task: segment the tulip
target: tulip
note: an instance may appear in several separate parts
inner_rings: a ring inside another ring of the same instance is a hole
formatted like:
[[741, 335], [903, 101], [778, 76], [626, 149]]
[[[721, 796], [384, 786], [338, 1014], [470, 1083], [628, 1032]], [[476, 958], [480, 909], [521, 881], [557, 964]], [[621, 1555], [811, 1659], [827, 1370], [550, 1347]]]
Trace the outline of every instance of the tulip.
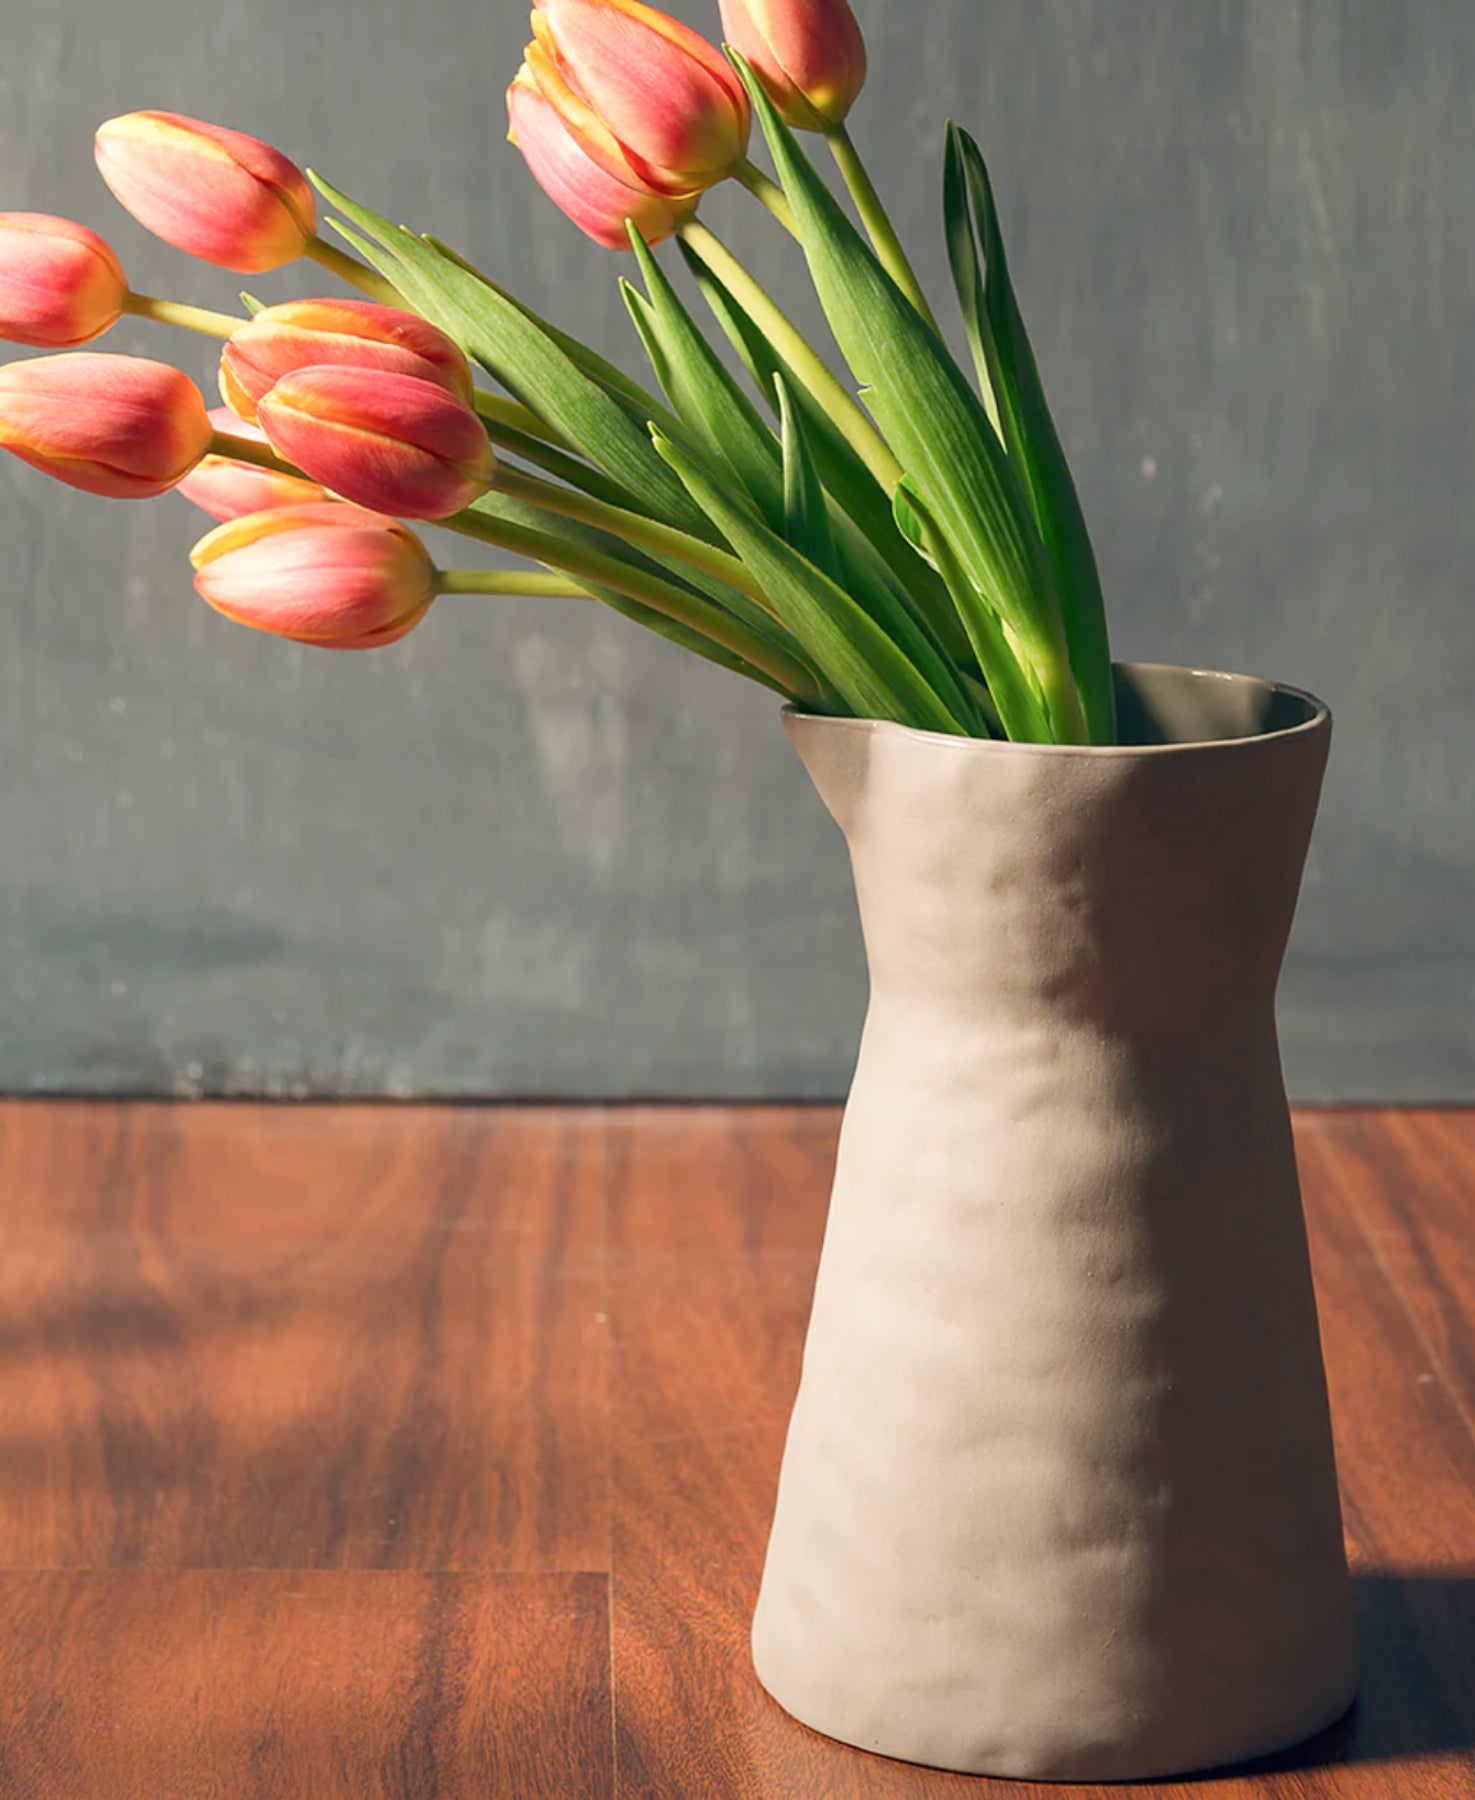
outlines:
[[71, 486], [112, 498], [149, 498], [175, 487], [208, 450], [213, 433], [199, 390], [183, 374], [169, 366], [129, 356], [76, 352], [15, 363], [0, 368], [0, 446], [34, 467]]
[[78, 223], [46, 215], [16, 212], [0, 214], [0, 338], [34, 347], [64, 349], [84, 344], [106, 332], [120, 317], [128, 291], [126, 279], [114, 253], [98, 235]]
[[204, 261], [242, 273], [260, 273], [278, 268], [301, 257], [314, 235], [316, 205], [304, 173], [273, 148], [244, 134], [165, 111], [135, 112], [106, 122], [96, 134], [95, 153], [100, 174], [124, 207], [150, 231], [172, 245]]
[[863, 37], [848, 0], [719, 0], [725, 38], [747, 61], [786, 123], [797, 129], [822, 131], [842, 124], [864, 84], [867, 64]]
[[293, 370], [258, 402], [258, 420], [277, 453], [337, 495], [376, 512], [414, 518], [438, 519], [460, 511], [490, 487], [494, 466], [492, 447], [476, 414], [442, 387], [416, 376], [332, 365]]
[[466, 357], [444, 332], [412, 313], [359, 299], [296, 300], [265, 309], [236, 331], [223, 350], [220, 369], [221, 396], [240, 419], [254, 421], [258, 402], [283, 376], [298, 368], [336, 364], [409, 375], [433, 382], [469, 406], [474, 390]]
[[541, 0], [531, 18], [536, 40], [528, 46], [524, 75], [554, 110], [588, 155], [618, 181], [684, 198], [725, 178], [745, 153], [751, 116], [742, 86], [720, 53], [697, 33], [640, 0]]
[[604, 164], [594, 159], [545, 98], [525, 66], [508, 91], [509, 138], [520, 149], [539, 185], [580, 229], [604, 247], [627, 252], [631, 247], [627, 223], [635, 223], [648, 245], [663, 241], [694, 209], [699, 196], [672, 197], [635, 184], [635, 177], [628, 172], [623, 181], [610, 174]]
[[285, 507], [220, 524], [196, 545], [191, 555], [197, 592], [218, 612], [238, 623], [304, 643], [339, 649], [364, 649], [387, 645], [406, 635], [423, 618], [435, 595], [435, 570], [420, 540], [395, 521], [338, 502]]
[[[204, 457], [180, 482], [175, 491], [214, 518], [223, 522], [268, 510], [328, 501], [327, 490], [302, 478], [212, 453]], [[212, 408], [208, 415], [213, 429], [266, 446], [265, 434], [256, 426], [244, 423], [226, 407]]]

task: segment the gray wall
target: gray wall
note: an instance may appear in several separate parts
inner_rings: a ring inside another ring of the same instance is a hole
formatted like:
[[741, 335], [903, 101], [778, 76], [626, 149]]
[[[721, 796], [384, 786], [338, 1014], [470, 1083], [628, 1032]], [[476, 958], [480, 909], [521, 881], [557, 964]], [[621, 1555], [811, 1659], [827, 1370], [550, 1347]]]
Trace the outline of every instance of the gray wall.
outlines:
[[[3, 459], [4, 633], [0, 680], [0, 1088], [30, 1091], [830, 1095], [844, 1088], [863, 1004], [863, 974], [840, 842], [803, 782], [765, 697], [575, 603], [451, 601], [403, 648], [362, 658], [303, 651], [226, 626], [192, 598], [184, 558], [198, 518], [177, 498], [142, 507], [86, 501]], [[860, 0], [876, 70], [855, 124], [939, 293], [938, 140], [945, 112], [973, 126], [991, 156], [1024, 303], [1096, 532], [1121, 653], [1269, 673], [1324, 692], [1339, 714], [1335, 765], [1283, 998], [1290, 1080], [1303, 1098], [1475, 1097], [1475, 842], [1470, 809], [1475, 726], [1475, 407], [1475, 7], [1465, 0]], [[123, 8], [7, 2], [0, 73], [0, 204], [68, 212], [105, 230], [141, 287], [226, 304], [234, 288], [145, 237], [110, 202], [90, 167], [90, 128], [135, 105], [179, 108], [259, 132], [385, 210], [458, 242], [566, 326], [628, 356], [612, 265], [539, 198], [504, 138], [500, 95], [527, 31], [517, 0], [267, 0], [229, 9], [153, 0]], [[798, 305], [795, 259], [744, 195], [720, 193], [707, 214]], [[156, 328], [126, 324], [109, 347], [169, 356], [181, 347]], [[267, 299], [293, 291], [289, 276], [253, 283]]]

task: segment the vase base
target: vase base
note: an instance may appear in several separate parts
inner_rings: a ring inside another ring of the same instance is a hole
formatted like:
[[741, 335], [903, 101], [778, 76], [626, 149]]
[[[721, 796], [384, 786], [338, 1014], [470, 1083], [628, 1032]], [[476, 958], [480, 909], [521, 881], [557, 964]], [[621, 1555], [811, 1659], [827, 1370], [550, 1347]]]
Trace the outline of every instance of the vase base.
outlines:
[[1283, 1754], [1317, 1737], [1346, 1716], [1358, 1698], [1358, 1672], [1354, 1661], [1351, 1677], [1338, 1680], [1318, 1705], [1307, 1705], [1296, 1718], [1282, 1721], [1280, 1728], [1234, 1741], [1216, 1741], [1213, 1732], [1205, 1729], [1198, 1754], [1180, 1742], [1174, 1749], [1139, 1740], [1127, 1747], [1101, 1744], [1062, 1750], [1057, 1734], [1051, 1732], [1044, 1743], [1031, 1748], [1014, 1729], [1006, 1745], [997, 1741], [990, 1748], [978, 1734], [960, 1732], [950, 1744], [934, 1733], [916, 1734], [905, 1721], [893, 1722], [895, 1728], [848, 1729], [836, 1718], [806, 1717], [803, 1706], [790, 1706], [758, 1670], [759, 1683], [779, 1707], [807, 1729], [867, 1754], [920, 1767], [985, 1778], [1067, 1784], [1150, 1781], [1207, 1776]]

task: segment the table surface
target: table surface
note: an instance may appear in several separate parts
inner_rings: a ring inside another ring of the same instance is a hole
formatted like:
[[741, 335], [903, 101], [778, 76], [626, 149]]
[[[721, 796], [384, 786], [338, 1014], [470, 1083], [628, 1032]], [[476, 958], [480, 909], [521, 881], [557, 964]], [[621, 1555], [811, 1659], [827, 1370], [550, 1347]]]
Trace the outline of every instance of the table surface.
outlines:
[[[837, 1120], [828, 1108], [431, 1108], [0, 1103], [0, 1794], [7, 1800], [525, 1800], [932, 1799], [1096, 1791], [966, 1779], [870, 1758], [829, 1743], [788, 1719], [756, 1686], [745, 1644], [819, 1244]], [[1158, 1797], [1475, 1796], [1475, 1113], [1305, 1113], [1297, 1126], [1367, 1667], [1359, 1708], [1312, 1745], [1253, 1770], [1141, 1789]]]

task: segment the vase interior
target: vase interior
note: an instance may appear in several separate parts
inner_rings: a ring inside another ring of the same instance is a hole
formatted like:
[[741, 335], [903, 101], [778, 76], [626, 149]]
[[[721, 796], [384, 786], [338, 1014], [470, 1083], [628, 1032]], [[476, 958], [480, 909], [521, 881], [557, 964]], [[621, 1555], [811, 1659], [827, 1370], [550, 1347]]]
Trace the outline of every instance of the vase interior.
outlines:
[[1326, 711], [1319, 701], [1300, 690], [1251, 677], [1151, 664], [1118, 664], [1115, 671], [1120, 747], [1183, 746], [1238, 740], [1290, 731], [1314, 724]]

